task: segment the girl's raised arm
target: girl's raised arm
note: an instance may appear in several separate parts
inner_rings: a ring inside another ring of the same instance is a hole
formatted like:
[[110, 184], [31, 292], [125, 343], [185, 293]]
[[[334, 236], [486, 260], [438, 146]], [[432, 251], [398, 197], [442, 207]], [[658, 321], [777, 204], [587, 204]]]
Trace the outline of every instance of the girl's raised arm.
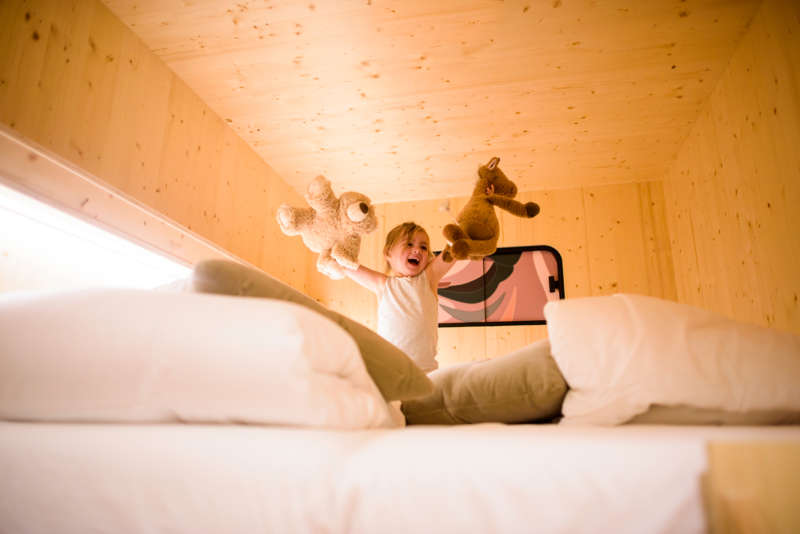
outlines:
[[362, 286], [368, 289], [377, 295], [379, 295], [386, 281], [387, 275], [360, 265], [359, 264], [358, 269], [354, 270], [343, 268], [341, 270], [347, 277], [353, 280]]
[[430, 263], [427, 268], [428, 278], [433, 290], [435, 291], [441, 278], [452, 268], [455, 263], [455, 259], [449, 262], [444, 261], [443, 257], [443, 253], [439, 253]]

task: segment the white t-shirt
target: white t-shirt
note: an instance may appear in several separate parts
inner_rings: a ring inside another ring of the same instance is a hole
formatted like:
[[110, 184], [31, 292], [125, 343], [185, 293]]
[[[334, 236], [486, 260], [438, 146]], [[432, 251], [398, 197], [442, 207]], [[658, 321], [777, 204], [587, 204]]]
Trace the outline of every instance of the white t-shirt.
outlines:
[[436, 359], [438, 335], [438, 297], [430, 287], [426, 270], [414, 277], [388, 277], [378, 304], [378, 333], [387, 340], [402, 350], [426, 373], [439, 368]]

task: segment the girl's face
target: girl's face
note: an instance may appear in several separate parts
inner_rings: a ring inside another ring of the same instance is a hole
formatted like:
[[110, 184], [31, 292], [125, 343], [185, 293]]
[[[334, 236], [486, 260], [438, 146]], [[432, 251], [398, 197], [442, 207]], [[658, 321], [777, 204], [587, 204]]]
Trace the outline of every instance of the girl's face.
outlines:
[[419, 230], [412, 236], [407, 236], [393, 245], [386, 256], [386, 258], [393, 272], [401, 276], [414, 276], [421, 273], [425, 268], [428, 262], [429, 256], [429, 242], [428, 235], [423, 231]]

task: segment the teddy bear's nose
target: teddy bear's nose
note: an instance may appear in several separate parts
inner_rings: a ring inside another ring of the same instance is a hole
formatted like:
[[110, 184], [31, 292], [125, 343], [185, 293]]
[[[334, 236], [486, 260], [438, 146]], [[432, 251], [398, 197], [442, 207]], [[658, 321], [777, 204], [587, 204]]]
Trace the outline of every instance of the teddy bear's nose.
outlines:
[[366, 217], [369, 211], [369, 205], [364, 202], [360, 202], [355, 204], [350, 205], [347, 209], [347, 215], [350, 220], [354, 222], [359, 222], [363, 221]]

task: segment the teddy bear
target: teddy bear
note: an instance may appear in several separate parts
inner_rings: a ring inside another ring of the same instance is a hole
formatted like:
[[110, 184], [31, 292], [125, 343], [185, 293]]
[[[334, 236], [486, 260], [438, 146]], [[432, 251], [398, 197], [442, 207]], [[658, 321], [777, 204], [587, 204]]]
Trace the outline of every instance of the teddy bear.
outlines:
[[534, 202], [521, 203], [513, 199], [517, 192], [517, 186], [498, 168], [499, 158], [494, 156], [486, 165], [480, 166], [478, 172], [479, 177], [471, 197], [456, 218], [457, 224], [447, 224], [443, 229], [443, 234], [448, 243], [443, 258], [447, 261], [466, 259], [478, 259], [490, 255], [496, 251], [499, 234], [499, 223], [494, 207], [500, 208], [520, 217], [532, 218], [539, 213], [540, 207]]
[[319, 253], [317, 261], [317, 270], [333, 279], [340, 279], [344, 277], [341, 267], [353, 270], [358, 269], [358, 258], [361, 240], [361, 236], [373, 231], [378, 226], [374, 208], [369, 198], [362, 194], [354, 192], [344, 192], [337, 199], [328, 180], [322, 176], [318, 176], [309, 184], [305, 198], [309, 207], [296, 208], [285, 204], [280, 205], [277, 212], [277, 222], [285, 235], [301, 235], [304, 243], [311, 250]]

